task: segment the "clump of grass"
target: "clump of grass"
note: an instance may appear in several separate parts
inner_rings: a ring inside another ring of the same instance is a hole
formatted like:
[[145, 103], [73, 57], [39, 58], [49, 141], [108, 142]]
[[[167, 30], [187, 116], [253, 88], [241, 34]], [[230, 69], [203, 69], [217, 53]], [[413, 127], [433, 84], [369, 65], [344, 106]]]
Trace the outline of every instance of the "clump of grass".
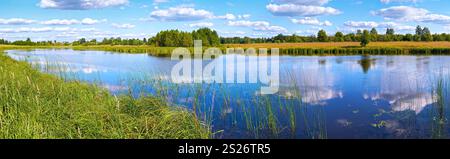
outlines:
[[432, 130], [432, 138], [446, 138], [447, 134], [446, 128], [447, 122], [447, 112], [446, 114], [448, 95], [448, 86], [447, 79], [439, 79], [433, 93], [436, 94], [434, 98], [435, 98], [436, 103], [433, 104], [432, 115], [431, 132]]
[[0, 49], [0, 138], [13, 139], [32, 139], [37, 138], [41, 139], [48, 138], [54, 139], [63, 138], [73, 139], [80, 138], [148, 138], [152, 139], [159, 138], [207, 138], [211, 136], [209, 129], [203, 124], [194, 124], [200, 123], [193, 113], [181, 108], [171, 107], [162, 99], [149, 96], [136, 99], [132, 95], [118, 96], [113, 96], [105, 90], [95, 86], [82, 83], [77, 81], [67, 82], [53, 76], [41, 73], [25, 62], [18, 62], [4, 55]]

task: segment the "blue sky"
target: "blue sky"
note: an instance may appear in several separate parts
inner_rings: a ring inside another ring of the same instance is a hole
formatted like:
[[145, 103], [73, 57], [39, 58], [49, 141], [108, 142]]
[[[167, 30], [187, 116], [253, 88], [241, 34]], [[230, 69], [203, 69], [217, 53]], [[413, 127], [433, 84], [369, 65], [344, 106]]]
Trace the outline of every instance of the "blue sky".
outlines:
[[247, 0], [155, 0], [2, 0], [0, 7], [0, 38], [11, 40], [25, 39], [29, 36], [33, 40], [47, 40], [70, 41], [80, 38], [99, 39], [106, 37], [139, 38], [149, 37], [161, 30], [174, 29], [189, 31], [202, 27], [209, 27], [215, 29], [222, 36], [228, 37], [235, 36], [268, 37], [281, 33], [286, 34], [310, 35], [315, 34], [322, 28], [330, 34], [340, 31], [347, 33], [362, 29], [377, 28], [379, 32], [384, 32], [387, 27], [393, 28], [399, 33], [414, 33], [415, 26], [420, 25], [429, 27], [433, 33], [450, 32], [450, 1], [446, 0], [257, 0], [253, 1]]

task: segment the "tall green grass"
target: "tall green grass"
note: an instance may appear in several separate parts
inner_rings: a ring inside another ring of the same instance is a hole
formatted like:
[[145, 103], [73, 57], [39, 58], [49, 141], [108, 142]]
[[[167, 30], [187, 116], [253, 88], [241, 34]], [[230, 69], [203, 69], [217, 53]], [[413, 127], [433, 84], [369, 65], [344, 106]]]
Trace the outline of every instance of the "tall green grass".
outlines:
[[76, 81], [68, 82], [50, 75], [40, 73], [25, 62], [19, 62], [12, 59], [3, 54], [2, 50], [8, 48], [0, 48], [0, 138], [7, 139], [56, 139], [63, 138], [67, 139], [102, 138], [113, 139], [117, 138], [121, 139], [128, 138], [138, 139], [143, 138], [153, 139], [162, 138], [209, 138], [211, 134], [207, 125], [199, 121], [193, 113], [178, 107], [171, 107], [161, 98], [149, 96], [136, 99], [130, 95], [118, 96], [111, 95], [104, 89]]
[[432, 119], [431, 128], [431, 133], [432, 131], [431, 137], [436, 139], [447, 138], [447, 133], [448, 116], [447, 112], [448, 106], [448, 90], [449, 86], [448, 81], [448, 79], [439, 79], [433, 92], [433, 94], [437, 94], [432, 98], [436, 98], [433, 100], [436, 101], [432, 106], [431, 115]]

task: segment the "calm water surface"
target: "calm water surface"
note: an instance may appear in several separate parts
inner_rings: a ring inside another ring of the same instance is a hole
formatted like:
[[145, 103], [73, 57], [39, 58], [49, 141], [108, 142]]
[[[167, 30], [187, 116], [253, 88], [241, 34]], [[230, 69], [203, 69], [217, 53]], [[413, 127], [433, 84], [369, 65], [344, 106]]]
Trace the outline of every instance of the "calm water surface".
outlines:
[[[258, 95], [261, 84], [173, 84], [169, 77], [172, 66], [178, 62], [165, 58], [154, 57], [143, 54], [120, 54], [98, 51], [48, 50], [22, 51], [12, 50], [7, 54], [16, 59], [30, 62], [45, 72], [55, 74], [69, 80], [80, 80], [100, 85], [115, 94], [132, 92], [135, 96], [146, 95], [164, 96], [172, 105], [186, 108], [195, 112], [204, 123], [211, 126], [215, 138], [437, 138], [448, 138], [448, 103], [447, 82], [449, 78], [450, 56], [336, 56], [322, 57], [284, 56], [280, 57], [280, 92], [273, 95]], [[213, 60], [222, 60], [226, 56], [236, 55], [226, 55]], [[255, 61], [251, 59], [245, 59], [250, 63]]]

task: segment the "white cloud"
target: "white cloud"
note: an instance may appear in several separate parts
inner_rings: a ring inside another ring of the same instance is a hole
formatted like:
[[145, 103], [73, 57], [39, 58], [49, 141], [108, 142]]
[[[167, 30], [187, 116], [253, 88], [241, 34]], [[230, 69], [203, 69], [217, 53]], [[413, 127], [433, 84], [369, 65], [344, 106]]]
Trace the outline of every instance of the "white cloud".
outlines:
[[22, 25], [31, 24], [36, 22], [37, 21], [28, 19], [16, 18], [12, 18], [10, 19], [0, 19], [0, 25]]
[[248, 19], [252, 16], [249, 14], [236, 15], [228, 13], [226, 15], [220, 16], [216, 16], [213, 18], [218, 19], [232, 20], [241, 19]]
[[242, 31], [220, 31], [218, 32], [222, 35], [226, 35], [227, 37], [234, 36], [240, 36], [246, 34], [246, 32]]
[[274, 15], [279, 16], [305, 16], [307, 17], [325, 15], [336, 15], [341, 13], [340, 11], [334, 8], [330, 7], [317, 6], [309, 5], [286, 4], [285, 4], [270, 4], [265, 7]]
[[178, 7], [172, 7], [168, 9], [159, 9], [155, 11], [151, 12], [150, 16], [155, 19], [157, 20], [164, 21], [190, 21], [201, 20], [205, 19], [214, 18], [214, 14], [210, 12], [202, 9], [198, 10], [193, 8], [181, 6]]
[[92, 25], [97, 24], [102, 22], [106, 22], [107, 20], [105, 19], [99, 20], [88, 18], [83, 18], [85, 19], [81, 20], [81, 24], [86, 25]]
[[301, 5], [309, 5], [320, 6], [328, 3], [331, 0], [275, 0], [272, 2], [279, 3], [287, 3]]
[[73, 33], [78, 32], [90, 32], [97, 31], [97, 29], [95, 28], [84, 28], [78, 29], [80, 28], [62, 27], [23, 27], [19, 28], [0, 28], [0, 33], [31, 33], [50, 32], [54, 32], [52, 31], [59, 32]]
[[36, 33], [37, 32], [49, 32], [54, 30], [54, 28], [50, 27], [44, 27], [34, 28], [26, 27], [22, 27], [20, 28], [0, 28], [0, 32], [3, 33], [19, 33], [32, 32]]
[[238, 19], [248, 19], [252, 16], [249, 14], [245, 14], [241, 15], [238, 15]]
[[277, 33], [284, 33], [288, 32], [286, 28], [279, 26], [267, 26], [265, 27], [258, 27], [253, 29], [256, 31], [272, 32]]
[[130, 29], [135, 28], [135, 25], [124, 23], [126, 24], [119, 24], [113, 23], [112, 26], [116, 28], [123, 29]]
[[116, 6], [120, 6], [128, 4], [130, 2], [127, 0], [41, 0], [38, 6], [42, 8], [58, 9], [69, 10], [77, 10], [96, 9], [110, 7]]
[[209, 22], [199, 22], [201, 23], [197, 23], [189, 24], [189, 26], [195, 28], [210, 27], [214, 26], [214, 24]]
[[395, 20], [404, 21], [411, 22], [409, 21], [418, 22], [434, 23], [443, 24], [450, 24], [450, 16], [439, 14], [434, 14], [425, 9], [412, 7], [408, 6], [393, 6], [395, 7], [391, 7], [378, 10], [379, 11], [374, 11], [373, 14], [376, 15], [381, 16], [388, 20]]
[[343, 24], [346, 26], [356, 28], [372, 28], [377, 27], [380, 25], [376, 22], [370, 21], [348, 21]]
[[397, 2], [401, 3], [405, 3], [409, 2], [414, 3], [418, 2], [420, 0], [380, 0], [380, 2], [387, 4]]
[[308, 17], [304, 17], [306, 18], [298, 19], [291, 19], [292, 22], [296, 24], [308, 25], [325, 26], [330, 26], [334, 25], [329, 21], [320, 22], [322, 21], [320, 21], [316, 18]]
[[81, 20], [71, 19], [54, 19], [46, 21], [39, 22], [41, 23], [39, 24], [48, 25], [74, 25], [78, 24], [89, 25], [93, 25], [99, 23], [108, 21], [106, 19], [100, 20], [93, 19], [89, 18], [85, 18]]
[[169, 2], [169, 0], [153, 0], [153, 4], [165, 3]]
[[228, 24], [230, 26], [245, 27], [249, 27], [256, 31], [272, 32], [281, 33], [287, 32], [287, 29], [283, 27], [270, 25], [270, 23], [265, 21], [229, 21]]
[[401, 24], [394, 22], [382, 22], [364, 21], [348, 21], [344, 23], [344, 26], [351, 28], [350, 30], [362, 29], [381, 28], [392, 28], [396, 30], [404, 31], [409, 30], [414, 30], [415, 28], [416, 27], [412, 26]]
[[80, 22], [78, 20], [74, 19], [69, 19], [71, 20], [65, 19], [54, 19], [50, 20], [41, 22], [41, 24], [46, 25], [70, 25], [79, 24]]
[[232, 14], [228, 14], [230, 13], [227, 14], [222, 16], [217, 16], [214, 18], [219, 19], [234, 20], [236, 19], [236, 16]]
[[263, 21], [229, 21], [228, 24], [229, 26], [233, 26], [248, 27], [258, 27], [269, 26], [270, 24], [269, 22]]
[[395, 30], [406, 31], [411, 31], [416, 29], [416, 27], [414, 26], [412, 26], [401, 24], [394, 22], [382, 22], [381, 24], [380, 22], [378, 28], [394, 28]]
[[89, 32], [98, 31], [98, 29], [94, 28], [84, 28], [80, 29], [76, 29], [82, 32]]

